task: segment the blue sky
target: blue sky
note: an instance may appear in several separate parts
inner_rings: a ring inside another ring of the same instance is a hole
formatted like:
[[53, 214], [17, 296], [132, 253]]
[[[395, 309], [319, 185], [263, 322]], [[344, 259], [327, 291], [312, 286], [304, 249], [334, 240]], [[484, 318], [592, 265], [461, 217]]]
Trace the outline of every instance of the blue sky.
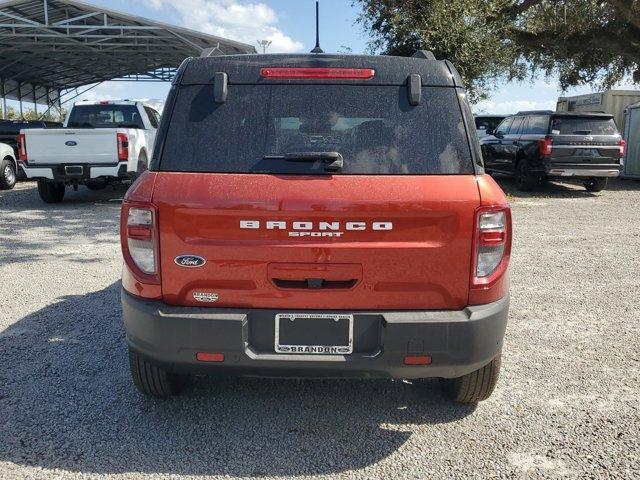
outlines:
[[[315, 41], [314, 0], [88, 0], [91, 3], [161, 21], [199, 30], [255, 45], [257, 39], [271, 39], [273, 43], [268, 52], [306, 52], [313, 48]], [[560, 93], [555, 79], [537, 79], [533, 82], [501, 84], [497, 85], [490, 99], [473, 107], [476, 112], [497, 113], [511, 113], [519, 110], [555, 108], [555, 102]], [[359, 11], [351, 6], [351, 0], [321, 0], [321, 43], [326, 52], [336, 52], [348, 47], [355, 53], [366, 52], [368, 38], [356, 21]], [[99, 99], [130, 98], [143, 98], [164, 99], [168, 90], [168, 84], [138, 84], [134, 82], [106, 82], [80, 98]], [[569, 94], [587, 93], [593, 90], [587, 88], [572, 89]]]

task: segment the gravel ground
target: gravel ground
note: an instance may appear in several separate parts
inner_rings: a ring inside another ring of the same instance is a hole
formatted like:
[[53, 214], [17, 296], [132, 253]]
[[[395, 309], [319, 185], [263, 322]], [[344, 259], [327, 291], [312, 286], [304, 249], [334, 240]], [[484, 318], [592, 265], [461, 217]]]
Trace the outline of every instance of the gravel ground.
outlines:
[[[618, 181], [607, 191], [595, 195], [565, 184], [553, 184], [530, 196], [511, 193], [516, 231], [512, 269], [512, 307], [500, 382], [493, 397], [476, 408], [447, 404], [440, 396], [435, 382], [417, 385], [388, 381], [200, 380], [180, 399], [161, 402], [141, 398], [129, 379], [119, 308], [120, 253], [116, 231], [121, 191], [90, 192], [82, 189], [57, 206], [43, 205], [32, 184], [21, 184], [13, 191], [0, 193], [0, 415], [0, 479], [264, 477], [387, 478], [640, 478], [640, 299], [640, 183]], [[501, 180], [506, 190], [513, 192], [512, 182]]]

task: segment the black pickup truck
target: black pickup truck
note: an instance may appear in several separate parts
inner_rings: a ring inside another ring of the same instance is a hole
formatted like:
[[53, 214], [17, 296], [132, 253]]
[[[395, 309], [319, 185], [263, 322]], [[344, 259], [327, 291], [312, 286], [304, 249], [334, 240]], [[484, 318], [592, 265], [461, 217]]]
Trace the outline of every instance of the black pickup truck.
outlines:
[[588, 191], [597, 192], [606, 188], [608, 178], [619, 176], [621, 170], [626, 144], [619, 133], [612, 115], [597, 113], [586, 113], [537, 111], [535, 112], [522, 112], [508, 117], [488, 136], [481, 140], [482, 151], [487, 172], [507, 174], [515, 176], [518, 188], [528, 192], [549, 178], [560, 177], [580, 180]]
[[[62, 123], [48, 121], [34, 120], [36, 121], [20, 120], [0, 120], [0, 143], [3, 143], [13, 148], [16, 160], [18, 157], [17, 144], [18, 140], [18, 136], [21, 130], [30, 129], [36, 129], [57, 128], [62, 127]], [[17, 175], [19, 180], [24, 180], [25, 178], [24, 173], [21, 168], [17, 168]]]

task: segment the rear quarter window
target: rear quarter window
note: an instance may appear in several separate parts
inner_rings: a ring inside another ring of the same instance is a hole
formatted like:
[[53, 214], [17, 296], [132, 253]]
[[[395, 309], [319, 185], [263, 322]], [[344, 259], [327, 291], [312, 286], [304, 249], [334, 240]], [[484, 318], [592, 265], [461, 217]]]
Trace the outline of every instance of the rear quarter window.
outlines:
[[475, 121], [476, 129], [479, 130], [491, 131], [496, 129], [503, 119], [499, 117], [486, 117], [476, 116]]
[[159, 164], [161, 171], [235, 173], [324, 174], [324, 168], [317, 162], [290, 162], [275, 157], [290, 153], [307, 152], [339, 152], [344, 158], [344, 169], [332, 174], [468, 174], [474, 172], [469, 144], [456, 90], [452, 88], [424, 87], [421, 105], [409, 106], [406, 87], [396, 86], [308, 85], [230, 85], [227, 103], [215, 104], [212, 85], [190, 85], [179, 88]]

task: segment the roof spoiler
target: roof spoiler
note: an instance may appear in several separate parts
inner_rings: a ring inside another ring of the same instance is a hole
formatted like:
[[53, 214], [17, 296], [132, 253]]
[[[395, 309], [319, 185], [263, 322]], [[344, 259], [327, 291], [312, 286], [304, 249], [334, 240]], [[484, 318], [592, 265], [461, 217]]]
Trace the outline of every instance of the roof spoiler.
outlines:
[[552, 110], [531, 110], [527, 111], [520, 111], [515, 114], [515, 115], [534, 114], [551, 114], [556, 113]]
[[413, 54], [412, 58], [419, 58], [429, 60], [436, 60], [436, 58], [432, 51], [425, 50], [418, 50]]

